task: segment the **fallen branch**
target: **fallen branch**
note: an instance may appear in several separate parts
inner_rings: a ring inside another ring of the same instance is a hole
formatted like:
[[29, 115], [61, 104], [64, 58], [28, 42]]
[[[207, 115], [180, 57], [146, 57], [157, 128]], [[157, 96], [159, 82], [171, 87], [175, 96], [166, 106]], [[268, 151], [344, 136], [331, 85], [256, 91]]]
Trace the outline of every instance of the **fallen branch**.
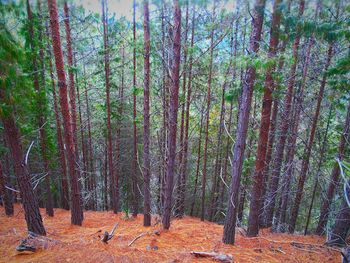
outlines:
[[192, 251], [191, 254], [197, 257], [208, 257], [212, 258], [217, 261], [231, 263], [233, 262], [233, 256], [229, 254], [221, 254], [214, 252], [206, 252]]
[[103, 237], [101, 240], [102, 242], [107, 243], [108, 243], [109, 239], [110, 241], [114, 235], [114, 233], [118, 225], [118, 223], [116, 223], [113, 228], [111, 232], [111, 234], [109, 234], [106, 230]]
[[249, 237], [249, 239], [262, 239], [272, 243], [289, 244], [297, 248], [298, 244], [300, 249], [300, 246], [311, 246], [326, 249], [335, 251], [340, 252], [340, 249], [335, 248], [324, 245], [319, 244], [305, 243], [294, 241], [290, 241], [280, 240], [282, 241], [277, 240], [273, 240], [262, 237]]
[[130, 247], [135, 241], [144, 236], [148, 234], [149, 234], [149, 232], [146, 232], [142, 233], [134, 238], [128, 245]]

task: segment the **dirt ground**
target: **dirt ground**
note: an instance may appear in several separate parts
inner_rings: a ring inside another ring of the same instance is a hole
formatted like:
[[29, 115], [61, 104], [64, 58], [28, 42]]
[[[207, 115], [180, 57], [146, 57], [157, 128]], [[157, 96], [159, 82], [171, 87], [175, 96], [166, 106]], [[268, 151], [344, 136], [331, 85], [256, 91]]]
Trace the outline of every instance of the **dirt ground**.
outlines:
[[[46, 229], [48, 234], [36, 252], [17, 252], [15, 248], [27, 235], [23, 209], [16, 204], [14, 217], [7, 217], [0, 206], [0, 262], [134, 262], [214, 262], [209, 258], [196, 258], [189, 252], [194, 251], [216, 252], [223, 254], [231, 254], [236, 262], [341, 262], [340, 252], [322, 246], [324, 238], [316, 236], [305, 236], [282, 234], [274, 234], [265, 229], [258, 238], [248, 238], [236, 233], [236, 242], [235, 246], [225, 245], [221, 242], [223, 226], [205, 221], [203, 222], [196, 218], [187, 217], [177, 220], [173, 220], [169, 231], [163, 231], [159, 224], [147, 228], [142, 226], [142, 214], [135, 218], [126, 219], [124, 214], [115, 215], [111, 212], [96, 212], [88, 211], [84, 213], [85, 220], [82, 227], [70, 225], [70, 212], [60, 209], [55, 209], [55, 216], [51, 218], [45, 215], [45, 211], [41, 210]], [[118, 224], [114, 237], [106, 244], [100, 241], [104, 231], [110, 231], [117, 222]], [[148, 233], [135, 241], [132, 245], [128, 246], [131, 241], [142, 233]], [[157, 221], [152, 218], [152, 226]]]

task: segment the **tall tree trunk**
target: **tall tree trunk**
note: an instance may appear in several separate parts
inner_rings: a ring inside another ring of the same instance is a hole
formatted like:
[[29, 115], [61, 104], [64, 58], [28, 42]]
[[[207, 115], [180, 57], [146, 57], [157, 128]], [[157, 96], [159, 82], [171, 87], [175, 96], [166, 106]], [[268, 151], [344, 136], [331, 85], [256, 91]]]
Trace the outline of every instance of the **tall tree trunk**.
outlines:
[[[41, 150], [44, 164], [44, 172], [47, 174], [45, 178], [45, 185], [47, 197], [46, 204], [46, 211], [47, 215], [52, 216], [54, 215], [53, 207], [53, 203], [50, 185], [50, 178], [49, 163], [46, 146], [47, 142], [47, 138], [45, 128], [46, 119], [45, 117], [46, 95], [45, 90], [44, 59], [43, 48], [42, 50], [41, 24], [40, 26], [38, 39], [34, 34], [33, 19], [30, 5], [29, 0], [27, 0], [27, 13], [29, 24], [30, 46], [32, 50], [32, 54], [33, 72], [34, 70], [33, 79], [34, 87], [37, 93], [36, 104], [38, 108], [37, 120], [39, 129]], [[37, 48], [34, 43], [37, 38], [40, 46], [39, 51], [40, 58], [37, 57]], [[39, 70], [38, 59], [41, 59], [41, 64], [42, 68]], [[39, 79], [39, 72], [41, 72], [41, 83]], [[39, 87], [41, 85], [44, 87]], [[41, 21], [38, 22], [41, 23]]]
[[[225, 219], [223, 238], [223, 242], [226, 244], [234, 244], [235, 239], [236, 215], [237, 215], [238, 195], [240, 184], [246, 140], [250, 113], [251, 103], [253, 92], [253, 87], [256, 76], [256, 68], [250, 65], [247, 69], [243, 86], [242, 97], [239, 109], [238, 123], [232, 163], [232, 177], [229, 194], [228, 203], [228, 208]], [[259, 49], [259, 43], [261, 39], [261, 35], [264, 16], [265, 0], [256, 0], [254, 8], [254, 12], [252, 22], [252, 30], [250, 40], [249, 54], [256, 55]]]
[[[327, 223], [330, 209], [334, 195], [336, 187], [338, 184], [340, 170], [339, 166], [337, 162], [335, 162], [332, 171], [331, 175], [331, 179], [327, 189], [326, 196], [323, 201], [323, 203], [321, 207], [319, 220], [316, 231], [317, 234], [320, 235], [324, 232], [324, 229]], [[347, 141], [348, 136], [349, 138], [350, 122], [350, 101], [347, 110], [347, 114], [338, 146], [338, 150], [336, 158], [342, 161], [344, 157], [345, 148]]]
[[[49, 66], [51, 83], [52, 87], [52, 91], [54, 106], [55, 117], [56, 123], [56, 130], [57, 136], [58, 148], [60, 159], [61, 189], [61, 205], [64, 210], [69, 210], [69, 191], [68, 187], [67, 168], [66, 158], [65, 156], [63, 140], [61, 125], [61, 119], [59, 111], [60, 111], [57, 100], [56, 88], [55, 77], [54, 79], [52, 60], [52, 56], [51, 49], [48, 42], [47, 50], [49, 58]], [[49, 28], [47, 25], [46, 30], [47, 37], [49, 37], [50, 31], [49, 33]]]
[[[69, 10], [66, 0], [64, 3], [65, 26], [67, 45], [68, 70], [69, 82], [69, 102], [71, 117], [71, 123], [73, 136], [73, 140], [75, 147], [76, 156], [76, 160], [78, 160], [78, 151], [77, 130], [77, 126], [76, 122], [77, 118], [76, 109], [76, 104], [75, 100], [76, 96], [75, 88], [73, 59], [73, 53], [71, 36], [70, 21], [69, 14]], [[81, 175], [78, 169], [77, 171], [77, 175]]]
[[103, 16], [102, 18], [104, 34], [104, 53], [105, 75], [106, 96], [107, 118], [107, 141], [108, 161], [109, 179], [110, 177], [111, 193], [112, 193], [111, 200], [112, 208], [114, 213], [118, 213], [118, 178], [116, 178], [114, 169], [113, 160], [113, 145], [112, 138], [111, 117], [110, 94], [110, 87], [109, 76], [110, 72], [109, 59], [109, 55], [108, 32], [108, 15], [107, 0], [102, 0], [102, 10]]
[[[180, 140], [179, 163], [179, 171], [178, 182], [177, 195], [175, 205], [175, 217], [183, 217], [185, 208], [185, 179], [186, 181], [184, 170], [184, 165], [185, 159], [184, 152], [185, 144], [184, 140], [185, 134], [185, 101], [181, 105], [181, 113], [180, 136]], [[183, 50], [184, 58], [183, 72], [182, 89], [182, 96], [185, 97], [186, 95], [186, 91], [187, 69], [187, 44], [188, 32], [189, 10], [189, 5], [187, 0], [186, 3], [186, 13], [185, 26], [184, 47], [184, 52]]]
[[[37, 199], [34, 193], [30, 180], [29, 171], [28, 173], [26, 159], [23, 153], [21, 141], [20, 140], [21, 136], [15, 122], [15, 117], [12, 111], [11, 113], [7, 114], [0, 114], [1, 119], [3, 124], [5, 137], [11, 152], [14, 168], [22, 199], [22, 202], [25, 214], [25, 218], [27, 225], [28, 231], [30, 231], [40, 235], [46, 235], [46, 233], [42, 220]], [[11, 105], [8, 98], [5, 95], [4, 89], [0, 89], [0, 102], [6, 105]], [[0, 69], [0, 75], [3, 75], [1, 71]]]
[[150, 195], [150, 92], [149, 88], [150, 82], [150, 40], [149, 17], [148, 0], [144, 0], [144, 123], [143, 142], [144, 146], [143, 155], [143, 164], [144, 186], [144, 226], [151, 226]]
[[174, 8], [174, 19], [173, 30], [174, 34], [173, 41], [173, 62], [171, 78], [172, 82], [170, 92], [170, 100], [169, 123], [168, 152], [168, 157], [166, 171], [165, 192], [165, 196], [164, 209], [162, 221], [164, 229], [170, 229], [170, 222], [172, 203], [173, 180], [174, 174], [174, 170], [176, 154], [176, 140], [177, 126], [178, 104], [179, 82], [180, 57], [181, 45], [181, 11], [178, 0], [173, 0]]
[[[207, 166], [207, 157], [209, 137], [209, 127], [210, 117], [211, 95], [212, 78], [213, 58], [213, 54], [214, 48], [213, 44], [214, 38], [214, 27], [215, 29], [214, 25], [211, 30], [210, 37], [210, 49], [209, 66], [207, 94], [206, 120], [204, 133], [205, 132], [204, 146], [203, 167], [202, 184], [201, 207], [201, 221], [204, 221], [205, 215], [205, 195], [206, 188]], [[215, 17], [215, 10], [216, 4], [214, 0], [213, 6], [212, 21], [211, 21], [213, 24]]]
[[83, 212], [81, 202], [81, 197], [79, 184], [77, 179], [76, 166], [76, 154], [72, 131], [70, 114], [69, 113], [67, 90], [66, 78], [64, 70], [64, 66], [62, 49], [61, 45], [59, 24], [57, 7], [56, 0], [48, 0], [48, 4], [50, 13], [50, 21], [52, 32], [52, 41], [55, 59], [60, 97], [60, 104], [63, 118], [64, 136], [65, 142], [67, 149], [68, 157], [69, 169], [71, 184], [72, 205], [71, 208], [72, 212], [71, 217], [71, 223], [75, 225], [81, 225], [83, 220]]
[[[250, 210], [249, 214], [247, 236], [257, 236], [259, 229], [259, 217], [262, 199], [262, 186], [264, 179], [264, 174], [263, 173], [265, 164], [270, 124], [270, 119], [272, 104], [272, 93], [274, 89], [274, 82], [273, 75], [275, 68], [275, 64], [272, 64], [267, 70], [265, 81], [265, 86], [263, 98], [259, 136], [256, 156], [255, 169], [253, 181], [252, 195], [250, 205]], [[270, 32], [270, 40], [268, 57], [273, 60], [276, 55], [279, 39], [279, 28], [281, 17], [281, 0], [275, 0], [273, 8], [272, 22]]]
[[[224, 204], [223, 206], [225, 193], [226, 181], [228, 172], [227, 171], [229, 160], [229, 156], [230, 150], [232, 146], [231, 137], [230, 138], [232, 124], [233, 108], [233, 99], [230, 103], [229, 117], [228, 120], [227, 137], [225, 151], [224, 163], [223, 170], [223, 180], [225, 184], [223, 182], [220, 186], [219, 193], [220, 193], [220, 197], [218, 206], [221, 211], [223, 210]], [[234, 35], [232, 40], [234, 41], [233, 48], [233, 70], [232, 75], [233, 85], [237, 83], [237, 63], [238, 41], [238, 31], [240, 23], [240, 2], [239, 0], [237, 1], [236, 10], [236, 19]], [[243, 33], [245, 35], [245, 29]], [[243, 43], [244, 47], [245, 43]]]
[[298, 132], [299, 127], [301, 110], [303, 106], [302, 104], [303, 100], [303, 89], [302, 87], [295, 96], [294, 109], [294, 115], [290, 121], [290, 131], [287, 143], [286, 158], [283, 175], [282, 182], [282, 190], [280, 196], [280, 200], [276, 214], [276, 220], [274, 226], [276, 226], [276, 230], [282, 232], [289, 231], [285, 226], [288, 203], [290, 196], [290, 186], [292, 181], [292, 177], [294, 172], [294, 157], [296, 149], [296, 143]]
[[136, 90], [137, 86], [136, 73], [136, 0], [134, 0], [133, 5], [133, 149], [132, 172], [132, 194], [133, 200], [132, 207], [133, 211], [132, 212], [134, 217], [136, 217], [138, 213], [139, 207], [139, 195], [137, 186], [138, 182], [137, 167], [137, 132], [136, 117], [137, 113]]
[[[290, 73], [290, 77], [287, 86], [287, 90], [284, 101], [284, 110], [283, 110], [280, 128], [277, 133], [281, 135], [280, 136], [277, 146], [275, 158], [273, 165], [273, 168], [269, 185], [268, 189], [269, 188], [265, 202], [266, 202], [265, 211], [266, 218], [265, 219], [265, 226], [271, 226], [273, 218], [276, 196], [282, 164], [285, 145], [287, 135], [285, 131], [288, 131], [290, 115], [292, 98], [296, 73], [297, 64], [298, 60], [298, 51], [300, 43], [300, 33], [301, 29], [299, 24], [296, 34], [297, 34], [293, 44], [293, 63], [291, 67]], [[303, 14], [304, 10], [305, 2], [304, 0], [300, 0], [299, 7], [299, 12], [298, 16], [299, 20]]]
[[[331, 104], [329, 111], [327, 122], [326, 129], [324, 133], [322, 146], [320, 152], [320, 156], [318, 162], [318, 166], [315, 178], [315, 180], [313, 188], [312, 195], [309, 208], [304, 232], [304, 235], [307, 235], [308, 231], [309, 221], [310, 223], [311, 214], [316, 193], [318, 185], [319, 176], [321, 172], [322, 165], [324, 160], [324, 156], [326, 151], [327, 142], [329, 126], [330, 124], [332, 112], [333, 108]], [[318, 96], [321, 96], [321, 93], [319, 93]], [[321, 97], [318, 97], [318, 101], [319, 99]]]
[[[316, 112], [313, 119], [309, 138], [306, 147], [304, 151], [301, 172], [299, 179], [298, 186], [295, 199], [293, 203], [293, 206], [291, 215], [291, 219], [289, 228], [289, 232], [292, 233], [294, 232], [298, 215], [300, 205], [302, 197], [306, 175], [308, 169], [308, 165], [315, 133], [323, 95], [324, 88], [326, 83], [325, 73], [330, 65], [332, 54], [332, 44], [328, 50], [326, 65], [325, 68], [324, 76], [321, 83], [320, 91], [322, 96], [318, 100], [316, 108]], [[313, 39], [310, 39], [308, 50], [306, 55], [305, 70], [306, 71], [303, 75], [302, 84], [304, 88], [305, 84], [306, 79], [307, 71], [310, 59], [310, 50], [313, 43]]]

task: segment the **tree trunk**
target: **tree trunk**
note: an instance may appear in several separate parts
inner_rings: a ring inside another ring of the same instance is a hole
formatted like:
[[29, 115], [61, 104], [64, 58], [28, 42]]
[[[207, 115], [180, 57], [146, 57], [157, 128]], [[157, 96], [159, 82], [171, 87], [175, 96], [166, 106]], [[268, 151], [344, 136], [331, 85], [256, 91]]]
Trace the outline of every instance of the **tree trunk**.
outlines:
[[76, 155], [72, 131], [70, 114], [69, 113], [67, 93], [66, 77], [65, 75], [64, 68], [63, 55], [61, 45], [59, 23], [58, 16], [57, 5], [55, 0], [48, 0], [48, 4], [50, 13], [50, 21], [52, 32], [52, 41], [54, 52], [57, 73], [60, 98], [61, 109], [63, 118], [64, 136], [65, 142], [67, 148], [69, 168], [71, 183], [72, 205], [71, 223], [75, 225], [81, 225], [83, 220], [83, 212], [81, 202], [81, 197], [79, 184], [77, 179], [76, 166]]
[[[323, 233], [328, 220], [329, 212], [332, 201], [339, 178], [340, 170], [339, 166], [337, 162], [335, 162], [332, 171], [331, 175], [331, 179], [328, 186], [325, 199], [323, 201], [321, 208], [319, 220], [316, 231], [317, 234], [320, 235]], [[345, 148], [347, 140], [349, 136], [350, 124], [350, 102], [347, 109], [347, 114], [340, 140], [338, 146], [338, 150], [336, 158], [342, 161], [344, 157]]]
[[107, 118], [107, 141], [108, 161], [109, 179], [110, 177], [111, 193], [112, 193], [111, 200], [112, 208], [114, 213], [118, 213], [118, 178], [116, 178], [114, 169], [113, 160], [113, 144], [112, 139], [111, 116], [110, 93], [109, 70], [110, 72], [109, 59], [109, 55], [108, 32], [108, 15], [107, 0], [102, 0], [102, 14], [103, 12], [102, 18], [104, 34], [104, 53], [105, 75], [106, 96]]
[[[175, 205], [175, 217], [183, 217], [185, 208], [185, 180], [186, 180], [184, 171], [184, 164], [185, 160], [184, 151], [185, 123], [185, 104], [184, 101], [181, 105], [181, 113], [180, 136], [180, 140], [179, 163], [179, 171], [178, 182], [177, 195]], [[183, 72], [182, 89], [182, 96], [185, 97], [186, 95], [186, 91], [187, 69], [187, 48], [188, 28], [189, 14], [188, 1], [186, 1], [186, 13], [185, 26], [184, 47], [184, 52], [183, 50], [184, 58]]]
[[[253, 94], [253, 87], [256, 76], [256, 68], [250, 65], [247, 69], [243, 86], [242, 97], [240, 105], [234, 150], [232, 163], [232, 177], [229, 194], [228, 203], [228, 208], [225, 219], [223, 238], [223, 242], [226, 244], [234, 244], [235, 239], [234, 235], [235, 233], [238, 199], [238, 195], [240, 184], [240, 180], [242, 172], [242, 168], [248, 127], [252, 96]], [[265, 0], [256, 0], [254, 8], [254, 12], [252, 22], [252, 30], [250, 40], [249, 54], [255, 55], [257, 54], [261, 37], [262, 28], [264, 16]]]
[[[204, 132], [205, 132], [204, 148], [203, 165], [202, 185], [201, 206], [201, 221], [204, 221], [205, 217], [205, 194], [206, 188], [207, 166], [207, 154], [208, 150], [209, 132], [210, 113], [211, 97], [212, 74], [213, 62], [213, 53], [214, 49], [213, 45], [214, 37], [214, 27], [215, 29], [214, 25], [211, 30], [210, 37], [210, 51], [208, 80], [207, 95], [206, 119], [205, 128]], [[213, 23], [216, 15], [215, 14], [215, 0], [213, 6], [212, 20], [211, 22]]]
[[[249, 214], [247, 236], [257, 236], [259, 229], [259, 217], [262, 199], [262, 186], [264, 179], [264, 169], [266, 157], [267, 147], [270, 125], [270, 119], [272, 104], [272, 94], [274, 87], [274, 82], [273, 75], [276, 64], [272, 64], [267, 71], [265, 81], [265, 86], [261, 116], [261, 120], [258, 143], [256, 156], [255, 169], [253, 181], [252, 195], [250, 205], [250, 210]], [[270, 32], [270, 43], [268, 57], [273, 60], [276, 55], [279, 39], [279, 28], [281, 17], [281, 12], [280, 8], [281, 0], [276, 0], [274, 3], [272, 21]]]
[[149, 19], [149, 15], [148, 0], [144, 0], [144, 123], [143, 142], [144, 146], [143, 153], [143, 164], [144, 186], [144, 226], [151, 226], [150, 195], [150, 92], [149, 88], [150, 82], [150, 38]]
[[[300, 205], [302, 197], [306, 176], [308, 169], [309, 161], [313, 142], [319, 115], [323, 94], [324, 89], [326, 82], [326, 73], [328, 68], [330, 64], [332, 55], [332, 45], [330, 45], [327, 55], [327, 59], [323, 78], [321, 83], [320, 92], [321, 93], [318, 100], [316, 108], [316, 112], [313, 119], [309, 138], [306, 147], [304, 151], [301, 172], [299, 179], [297, 191], [295, 199], [293, 203], [293, 207], [291, 215], [291, 219], [290, 223], [289, 232], [292, 233], [294, 232], [298, 215]], [[313, 39], [310, 39], [309, 48], [307, 52], [307, 56], [305, 64], [305, 68], [306, 72], [303, 75], [302, 85], [305, 86], [305, 80], [309, 63], [310, 57], [310, 50], [313, 43]]]
[[[277, 134], [281, 134], [277, 146], [276, 153], [271, 176], [268, 193], [265, 202], [266, 204], [264, 214], [265, 212], [265, 226], [271, 226], [273, 218], [276, 196], [282, 164], [285, 145], [286, 140], [287, 136], [286, 132], [288, 130], [290, 117], [291, 105], [295, 79], [296, 74], [296, 70], [298, 59], [298, 51], [300, 43], [300, 33], [301, 29], [299, 25], [296, 34], [297, 34], [293, 44], [293, 63], [291, 67], [290, 73], [290, 77], [287, 86], [287, 90], [284, 101], [284, 110], [283, 110], [280, 128]], [[304, 0], [300, 0], [299, 9], [299, 14], [299, 20], [303, 14], [304, 10], [305, 2]]]
[[[46, 122], [45, 112], [46, 100], [46, 96], [45, 87], [40, 87], [40, 85], [45, 85], [44, 64], [44, 56], [42, 46], [42, 36], [41, 38], [42, 30], [41, 26], [40, 24], [38, 40], [36, 37], [34, 34], [33, 19], [31, 10], [29, 0], [27, 0], [27, 13], [29, 24], [30, 46], [32, 51], [33, 75], [33, 81], [34, 87], [37, 93], [36, 104], [38, 111], [37, 118], [40, 137], [40, 142], [42, 154], [44, 165], [44, 172], [47, 174], [45, 178], [45, 185], [47, 197], [46, 204], [46, 211], [47, 215], [52, 216], [54, 215], [53, 207], [53, 203], [51, 191], [50, 186], [50, 177], [49, 164], [46, 147], [47, 141], [46, 132], [44, 126]], [[42, 69], [39, 69], [38, 65], [37, 48], [34, 43], [35, 43], [36, 38], [40, 44], [39, 51]], [[40, 84], [39, 77], [39, 72], [41, 72], [41, 82]], [[40, 10], [40, 4], [39, 7]], [[41, 21], [38, 22], [41, 23]]]
[[137, 132], [136, 117], [137, 113], [136, 90], [137, 86], [136, 75], [136, 0], [134, 0], [133, 5], [133, 61], [133, 149], [132, 172], [132, 194], [133, 200], [132, 207], [133, 211], [132, 212], [134, 217], [138, 217], [137, 216], [139, 209], [139, 195], [137, 186], [138, 182], [137, 165]]
[[[47, 50], [49, 58], [49, 64], [50, 76], [52, 88], [54, 107], [55, 116], [56, 122], [56, 131], [57, 135], [58, 149], [60, 157], [60, 166], [61, 182], [60, 180], [61, 186], [61, 205], [64, 210], [69, 210], [69, 192], [68, 188], [67, 167], [66, 158], [65, 156], [61, 126], [61, 119], [57, 99], [56, 89], [56, 85], [54, 76], [53, 71], [52, 58], [51, 49], [48, 42]], [[49, 38], [49, 29], [47, 25], [46, 32]]]
[[174, 175], [174, 170], [176, 154], [176, 140], [177, 126], [178, 104], [179, 80], [180, 59], [181, 43], [181, 11], [178, 0], [174, 0], [174, 19], [173, 30], [174, 34], [173, 43], [173, 64], [171, 78], [172, 80], [170, 92], [170, 100], [169, 123], [168, 152], [168, 157], [166, 170], [165, 193], [164, 212], [162, 221], [164, 229], [170, 229], [170, 220], [172, 204], [173, 179]]
[[[318, 163], [318, 168], [316, 173], [315, 182], [313, 188], [311, 200], [308, 212], [307, 219], [304, 232], [304, 235], [306, 235], [308, 231], [308, 228], [311, 216], [312, 209], [318, 185], [318, 181], [324, 159], [324, 157], [326, 150], [328, 134], [329, 127], [331, 119], [331, 116], [333, 108], [331, 104], [328, 116], [326, 129], [324, 133], [323, 141], [322, 146], [320, 151], [320, 155]], [[317, 95], [321, 97], [321, 92]]]
[[[42, 220], [37, 199], [35, 195], [30, 182], [30, 178], [25, 157], [23, 153], [21, 141], [20, 140], [21, 136], [15, 122], [15, 117], [12, 112], [8, 114], [0, 114], [1, 119], [3, 123], [4, 131], [5, 136], [12, 155], [13, 165], [20, 191], [28, 230], [35, 233], [39, 235], [46, 235], [46, 233]], [[8, 98], [5, 95], [5, 91], [2, 89], [0, 89], [0, 102], [3, 104], [11, 105]], [[1, 71], [0, 69], [0, 74], [3, 75]]]

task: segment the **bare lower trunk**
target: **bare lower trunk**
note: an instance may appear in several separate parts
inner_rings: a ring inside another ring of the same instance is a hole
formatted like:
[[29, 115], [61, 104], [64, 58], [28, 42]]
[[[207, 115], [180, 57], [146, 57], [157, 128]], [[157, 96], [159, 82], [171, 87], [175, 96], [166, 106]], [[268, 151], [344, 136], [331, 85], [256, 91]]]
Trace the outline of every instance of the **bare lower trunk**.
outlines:
[[[284, 101], [284, 110], [283, 110], [280, 128], [278, 131], [280, 137], [278, 141], [271, 177], [269, 184], [268, 191], [265, 201], [266, 204], [264, 213], [265, 215], [265, 226], [271, 226], [273, 218], [275, 205], [276, 196], [279, 182], [281, 169], [283, 160], [284, 149], [287, 136], [286, 131], [288, 130], [289, 126], [290, 115], [292, 98], [293, 92], [296, 73], [296, 69], [298, 60], [298, 53], [300, 42], [300, 25], [297, 29], [297, 34], [293, 44], [293, 63], [290, 72], [290, 76], [287, 87], [287, 90]], [[299, 20], [304, 12], [304, 7], [305, 3], [304, 0], [301, 0], [299, 6]]]
[[178, 0], [174, 0], [174, 25], [173, 52], [173, 56], [172, 79], [172, 83], [170, 91], [170, 100], [169, 123], [168, 152], [168, 157], [166, 170], [165, 191], [164, 211], [162, 221], [164, 229], [170, 229], [170, 222], [172, 203], [173, 180], [174, 174], [174, 170], [176, 154], [176, 143], [177, 123], [178, 103], [179, 81], [180, 58], [181, 44], [181, 11]]
[[72, 211], [71, 220], [72, 224], [77, 225], [81, 225], [83, 220], [83, 212], [81, 202], [81, 198], [80, 189], [77, 176], [76, 169], [76, 155], [73, 136], [72, 132], [71, 121], [68, 104], [68, 100], [66, 80], [64, 68], [63, 55], [61, 44], [59, 24], [57, 6], [55, 0], [48, 0], [49, 9], [50, 13], [50, 21], [52, 32], [52, 41], [58, 79], [58, 84], [59, 88], [61, 109], [63, 118], [64, 135], [65, 143], [67, 148], [70, 178], [71, 179]]
[[144, 123], [143, 142], [144, 146], [143, 153], [143, 164], [144, 186], [144, 226], [151, 226], [150, 195], [150, 92], [149, 88], [150, 82], [150, 40], [149, 17], [148, 0], [144, 0]]
[[[226, 215], [224, 227], [223, 240], [224, 244], [234, 244], [235, 238], [234, 236], [235, 232], [238, 201], [238, 195], [242, 170], [243, 160], [246, 141], [249, 119], [253, 90], [256, 74], [256, 68], [250, 65], [247, 69], [244, 82], [239, 112], [235, 143], [232, 162], [232, 178], [230, 186], [228, 202], [228, 209]], [[259, 40], [260, 42], [264, 16], [265, 0], [256, 0], [254, 8], [254, 13], [252, 23], [252, 30], [250, 40], [250, 45], [249, 50], [251, 54], [256, 54], [259, 49]]]
[[[266, 156], [270, 125], [270, 119], [272, 104], [272, 93], [274, 89], [274, 81], [273, 76], [275, 65], [273, 64], [268, 69], [266, 74], [262, 108], [260, 130], [256, 156], [255, 169], [253, 180], [253, 185], [248, 222], [247, 236], [256, 236], [259, 231], [259, 217], [262, 199], [262, 187], [264, 179], [264, 173]], [[269, 58], [274, 58], [276, 54], [279, 41], [279, 27], [281, 16], [280, 5], [282, 0], [276, 0], [274, 4], [271, 29], [270, 30], [270, 37]]]

